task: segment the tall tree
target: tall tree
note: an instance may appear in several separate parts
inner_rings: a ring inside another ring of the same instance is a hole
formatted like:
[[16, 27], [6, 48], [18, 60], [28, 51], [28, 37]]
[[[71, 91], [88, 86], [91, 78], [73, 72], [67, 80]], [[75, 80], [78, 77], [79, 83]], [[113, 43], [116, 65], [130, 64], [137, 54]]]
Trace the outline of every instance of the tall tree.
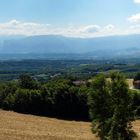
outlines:
[[107, 82], [105, 76], [102, 74], [98, 75], [97, 75], [93, 81], [90, 92], [89, 97], [90, 115], [92, 122], [92, 129], [93, 133], [97, 133], [97, 136], [99, 136], [101, 140], [105, 140], [106, 137], [109, 130], [108, 131], [109, 126], [108, 122], [111, 114], [109, 113], [111, 112], [110, 97], [109, 93], [108, 88]]
[[134, 132], [131, 128], [132, 128], [131, 121], [135, 120], [134, 119], [134, 114], [132, 108], [132, 100], [131, 95], [130, 95], [128, 86], [125, 79], [123, 75], [117, 72], [115, 72], [111, 74], [111, 80], [106, 80], [106, 79], [104, 75], [100, 75], [96, 76], [93, 82], [91, 91], [90, 91], [89, 95], [90, 115], [92, 120], [92, 124], [93, 132], [98, 134], [101, 140], [131, 140], [136, 136]]
[[131, 140], [136, 136], [134, 132], [133, 132], [131, 128], [132, 128], [131, 121], [135, 120], [134, 119], [134, 113], [132, 109], [132, 100], [131, 95], [130, 95], [128, 86], [125, 79], [123, 75], [118, 72], [116, 72], [111, 74], [111, 90], [113, 111], [113, 115], [111, 119], [111, 126], [109, 134], [109, 139], [112, 140]]

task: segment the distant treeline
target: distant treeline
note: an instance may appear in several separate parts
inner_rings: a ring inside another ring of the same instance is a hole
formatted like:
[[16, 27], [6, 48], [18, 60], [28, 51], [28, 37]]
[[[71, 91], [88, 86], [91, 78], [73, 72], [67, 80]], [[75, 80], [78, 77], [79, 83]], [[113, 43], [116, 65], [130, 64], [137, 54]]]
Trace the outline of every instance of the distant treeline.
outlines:
[[27, 73], [35, 78], [39, 81], [43, 83], [47, 82], [55, 77], [61, 77], [65, 78], [67, 77], [71, 77], [79, 79], [88, 79], [94, 75], [98, 73], [108, 73], [113, 70], [117, 70], [123, 73], [124, 73], [127, 78], [134, 78], [135, 74], [140, 71], [140, 59], [129, 59], [123, 60], [125, 59], [109, 60], [42, 60], [39, 59], [35, 60], [6, 60], [4, 61], [0, 60], [0, 82], [15, 80], [23, 73]]
[[[94, 90], [92, 84], [92, 82], [85, 84], [79, 85], [75, 85], [72, 80], [69, 79], [59, 78], [54, 79], [46, 83], [42, 84], [38, 82], [30, 76], [25, 74], [22, 74], [19, 78], [19, 80], [14, 82], [9, 82], [0, 84], [0, 107], [6, 110], [11, 110], [22, 113], [26, 113], [38, 115], [48, 116], [61, 118], [66, 119], [88, 120], [89, 120], [89, 114], [88, 97], [90, 93], [91, 89], [92, 91]], [[140, 93], [137, 91], [131, 91], [131, 95], [133, 99], [133, 106], [134, 110], [140, 106]], [[140, 116], [140, 110], [138, 109], [136, 113], [137, 116]]]

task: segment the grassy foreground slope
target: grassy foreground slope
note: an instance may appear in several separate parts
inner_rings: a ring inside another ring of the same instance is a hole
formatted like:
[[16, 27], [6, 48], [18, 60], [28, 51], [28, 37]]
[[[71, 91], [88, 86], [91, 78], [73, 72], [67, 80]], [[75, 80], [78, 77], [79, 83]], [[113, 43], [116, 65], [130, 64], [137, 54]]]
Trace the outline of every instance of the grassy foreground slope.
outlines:
[[[86, 122], [66, 121], [55, 119], [45, 117], [41, 117], [29, 115], [25, 115], [9, 111], [6, 111], [0, 110], [0, 140], [96, 140], [97, 138], [91, 132], [91, 130], [90, 123]], [[136, 121], [135, 123], [134, 121], [134, 128], [138, 135], [139, 133], [140, 135], [140, 121]]]
[[55, 119], [45, 117], [41, 117], [29, 115], [25, 115], [17, 113], [12, 112], [10, 111], [6, 111], [0, 110], [0, 140], [94, 140], [96, 139], [94, 135], [92, 134], [90, 130], [91, 130], [90, 123], [84, 122], [66, 121]]

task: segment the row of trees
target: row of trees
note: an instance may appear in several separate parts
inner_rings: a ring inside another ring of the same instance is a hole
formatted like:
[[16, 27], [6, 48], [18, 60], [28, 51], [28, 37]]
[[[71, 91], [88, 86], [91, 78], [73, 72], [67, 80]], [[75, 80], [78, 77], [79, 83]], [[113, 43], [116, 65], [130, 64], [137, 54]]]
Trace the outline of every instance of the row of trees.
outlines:
[[70, 119], [75, 119], [88, 120], [89, 118], [88, 111], [89, 109], [87, 103], [87, 98], [88, 90], [86, 85], [76, 86], [70, 80], [66, 79], [56, 79], [44, 84], [41, 84], [36, 81], [28, 75], [21, 75], [18, 82], [1, 84], [0, 87], [0, 107], [7, 110], [12, 110], [23, 113], [29, 113], [38, 115], [42, 115]]

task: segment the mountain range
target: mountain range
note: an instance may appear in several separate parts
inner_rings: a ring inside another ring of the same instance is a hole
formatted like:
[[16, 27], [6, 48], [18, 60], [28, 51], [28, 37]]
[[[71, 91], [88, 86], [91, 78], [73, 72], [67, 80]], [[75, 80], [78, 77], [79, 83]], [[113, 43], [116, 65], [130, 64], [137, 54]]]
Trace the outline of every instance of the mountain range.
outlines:
[[126, 57], [140, 57], [140, 35], [130, 35], [110, 36], [106, 37], [90, 38], [82, 38], [66, 37], [58, 35], [42, 35], [38, 36], [31, 36], [27, 37], [23, 36], [17, 37], [0, 37], [0, 58], [5, 55], [14, 56], [15, 53], [18, 56], [24, 56], [41, 57], [45, 58], [50, 57], [54, 58], [58, 56], [63, 58], [63, 57], [67, 58], [76, 57], [88, 59], [93, 58], [105, 58]]

